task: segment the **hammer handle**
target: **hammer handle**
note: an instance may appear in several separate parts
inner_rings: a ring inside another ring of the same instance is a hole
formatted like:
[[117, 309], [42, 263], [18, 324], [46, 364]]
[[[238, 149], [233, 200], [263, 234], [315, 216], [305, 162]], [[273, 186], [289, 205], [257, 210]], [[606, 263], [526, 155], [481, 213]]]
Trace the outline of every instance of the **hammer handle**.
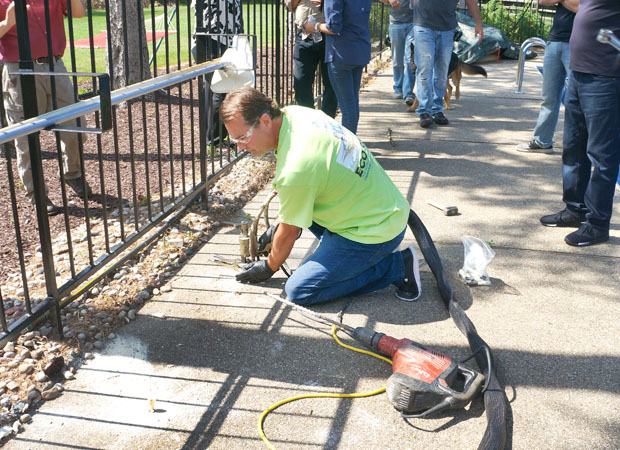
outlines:
[[432, 206], [441, 210], [445, 212], [446, 211], [446, 207], [436, 202], [431, 200], [427, 200], [427, 203]]

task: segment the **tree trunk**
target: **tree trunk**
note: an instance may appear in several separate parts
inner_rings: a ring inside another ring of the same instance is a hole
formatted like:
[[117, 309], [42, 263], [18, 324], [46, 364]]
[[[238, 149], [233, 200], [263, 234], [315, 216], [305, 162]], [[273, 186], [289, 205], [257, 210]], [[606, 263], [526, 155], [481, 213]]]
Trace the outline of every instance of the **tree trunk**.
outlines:
[[[106, 53], [108, 71], [111, 77], [112, 89], [116, 89], [151, 78], [149, 63], [149, 56], [146, 37], [143, 9], [139, 0], [109, 0], [109, 13], [111, 27], [109, 31], [111, 40], [111, 54], [113, 59], [112, 70], [110, 68], [109, 53]], [[140, 58], [140, 47], [142, 47], [142, 58]], [[125, 20], [123, 20], [123, 11], [125, 15]]]

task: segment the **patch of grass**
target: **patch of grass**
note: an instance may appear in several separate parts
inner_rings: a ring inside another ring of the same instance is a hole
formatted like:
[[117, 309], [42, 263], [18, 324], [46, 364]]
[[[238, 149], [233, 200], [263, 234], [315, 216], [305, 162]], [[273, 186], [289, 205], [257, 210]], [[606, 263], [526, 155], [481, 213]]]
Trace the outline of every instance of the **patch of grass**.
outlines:
[[[181, 5], [171, 23], [178, 31], [168, 36], [168, 50], [166, 55], [165, 39], [161, 43], [157, 52], [157, 65], [161, 70], [168, 60], [173, 71], [179, 62], [183, 66], [189, 62], [190, 56], [191, 35], [194, 28], [194, 10], [190, 9], [188, 14], [188, 5]], [[267, 47], [272, 45], [273, 38], [271, 30], [275, 27], [275, 10], [273, 4], [250, 5], [244, 3], [244, 25], [246, 33], [258, 35], [257, 45]], [[106, 48], [96, 48], [92, 50], [94, 57], [91, 59], [91, 48], [75, 48], [75, 69], [79, 72], [106, 72]], [[72, 20], [74, 42], [89, 38], [89, 22], [88, 17]], [[93, 35], [97, 35], [106, 29], [106, 12], [102, 10], [93, 10], [91, 14]], [[282, 42], [286, 42], [287, 37], [285, 15], [285, 8], [281, 6]], [[153, 14], [150, 7], [144, 9], [145, 22], [147, 29], [151, 26]], [[64, 58], [68, 69], [72, 67], [69, 49], [68, 48]], [[154, 8], [155, 17], [165, 14], [162, 6]], [[65, 17], [65, 28], [67, 37], [69, 41], [69, 20]], [[150, 58], [153, 51], [153, 44], [151, 40], [147, 44]], [[169, 15], [172, 8], [168, 7], [167, 11]]]

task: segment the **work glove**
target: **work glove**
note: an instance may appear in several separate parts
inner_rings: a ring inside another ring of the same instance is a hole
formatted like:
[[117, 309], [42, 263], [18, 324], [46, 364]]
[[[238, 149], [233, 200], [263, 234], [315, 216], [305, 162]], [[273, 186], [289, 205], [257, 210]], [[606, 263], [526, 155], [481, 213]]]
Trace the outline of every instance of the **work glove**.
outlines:
[[257, 252], [259, 255], [264, 254], [266, 255], [270, 252], [274, 235], [280, 223], [271, 226], [258, 238], [258, 245]]
[[243, 271], [237, 274], [236, 275], [236, 280], [243, 283], [257, 283], [265, 281], [271, 278], [275, 273], [268, 265], [266, 260], [259, 260], [247, 264], [243, 266]]
[[[258, 239], [257, 254], [260, 255], [268, 255], [271, 250], [273, 238], [279, 225], [279, 221], [277, 224], [269, 227]], [[296, 239], [298, 239], [301, 235], [303, 230], [300, 228], [299, 232]]]

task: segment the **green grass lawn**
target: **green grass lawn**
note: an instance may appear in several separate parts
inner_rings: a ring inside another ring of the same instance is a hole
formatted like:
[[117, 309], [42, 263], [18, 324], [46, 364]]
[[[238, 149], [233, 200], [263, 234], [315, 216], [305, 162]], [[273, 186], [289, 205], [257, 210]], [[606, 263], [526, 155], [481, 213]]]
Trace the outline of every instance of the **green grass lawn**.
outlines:
[[[172, 23], [178, 32], [169, 35], [168, 44], [168, 58], [171, 70], [176, 70], [179, 53], [182, 67], [189, 62], [188, 26], [193, 33], [194, 21], [194, 11], [190, 10], [190, 17], [188, 21], [188, 5], [181, 5], [178, 12], [178, 26], [176, 16], [172, 19]], [[271, 23], [273, 18], [272, 5], [251, 6], [245, 5], [244, 22], [246, 32], [260, 34], [264, 33], [262, 41], [262, 46], [270, 46], [272, 39], [271, 33], [261, 24]], [[75, 48], [76, 72], [106, 72], [106, 48], [94, 48], [94, 69], [91, 63], [91, 50], [86, 48]], [[89, 38], [89, 32], [88, 17], [73, 20], [73, 33], [75, 41]], [[106, 29], [106, 14], [104, 10], [92, 10], [93, 36]], [[166, 59], [165, 41], [162, 41], [157, 53], [157, 64], [160, 69], [165, 67]], [[146, 27], [150, 29], [152, 13], [150, 7], [144, 9]], [[65, 62], [69, 70], [71, 66], [70, 51], [65, 52]], [[156, 17], [165, 13], [163, 7], [158, 7], [153, 10]], [[149, 57], [152, 55], [153, 43], [148, 41]], [[65, 25], [68, 41], [69, 37], [68, 20], [65, 18]], [[173, 7], [168, 7], [169, 14]]]

